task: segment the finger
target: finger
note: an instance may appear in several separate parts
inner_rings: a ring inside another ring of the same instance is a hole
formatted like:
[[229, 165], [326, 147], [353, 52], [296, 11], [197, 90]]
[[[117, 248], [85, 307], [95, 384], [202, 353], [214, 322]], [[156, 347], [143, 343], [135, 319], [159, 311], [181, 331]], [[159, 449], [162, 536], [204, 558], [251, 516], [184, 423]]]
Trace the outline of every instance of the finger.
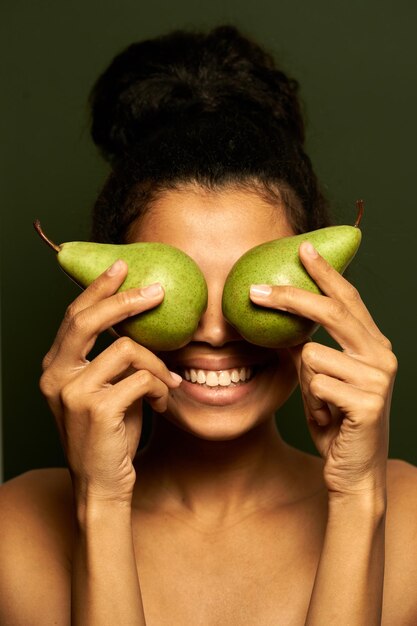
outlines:
[[348, 281], [320, 255], [310, 242], [306, 241], [300, 245], [299, 254], [301, 260], [305, 268], [324, 294], [342, 302], [363, 325], [375, 338], [386, 346], [389, 342], [385, 336], [380, 331], [360, 296], [358, 290]]
[[369, 423], [374, 424], [376, 418], [381, 417], [385, 404], [385, 400], [381, 395], [363, 390], [323, 374], [317, 374], [310, 382], [309, 394], [317, 403], [324, 402], [328, 405], [332, 404], [340, 410], [344, 417], [356, 425]]
[[332, 414], [327, 401], [321, 397], [311, 393], [311, 383], [318, 374], [337, 379], [342, 382], [362, 390], [384, 396], [390, 391], [391, 380], [387, 372], [362, 362], [355, 358], [323, 345], [313, 342], [303, 346], [301, 356], [300, 384], [307, 411], [307, 416], [321, 426], [328, 425], [332, 420]]
[[331, 413], [328, 404], [324, 400], [309, 393], [305, 393], [303, 396], [307, 417], [309, 421], [314, 423], [321, 427], [326, 426], [331, 423], [332, 419]]
[[127, 337], [123, 337], [117, 340], [97, 356], [84, 370], [82, 374], [82, 385], [86, 390], [99, 389], [106, 383], [111, 383], [117, 377], [131, 368], [135, 370], [147, 370], [166, 384], [169, 388], [175, 388], [181, 383], [182, 378], [174, 372], [170, 372], [163, 361], [149, 350]]
[[136, 401], [141, 398], [146, 398], [148, 402], [155, 411], [162, 412], [166, 410], [168, 399], [168, 387], [157, 377], [147, 370], [140, 370], [119, 382], [110, 389], [108, 394], [107, 399], [109, 407], [112, 407], [114, 412], [119, 415], [124, 416], [129, 407]]
[[80, 294], [71, 304], [67, 309], [65, 316], [59, 328], [51, 348], [45, 357], [43, 363], [43, 369], [49, 366], [55, 356], [73, 318], [77, 314], [81, 311], [114, 294], [123, 282], [128, 271], [128, 265], [122, 260], [118, 260], [103, 273]]
[[323, 326], [342, 348], [357, 354], [368, 354], [371, 347], [383, 349], [382, 345], [351, 312], [343, 303], [328, 296], [315, 294], [306, 290], [290, 286], [271, 286], [270, 293], [262, 295], [257, 284], [256, 292], [251, 291], [251, 299], [260, 305], [281, 310], [313, 320]]
[[392, 378], [387, 371], [383, 370], [383, 363], [381, 362], [381, 367], [375, 367], [370, 365], [339, 351], [320, 344], [311, 342], [303, 346], [301, 353], [301, 384], [303, 388], [308, 387], [313, 377], [317, 374], [324, 374], [332, 377], [361, 389], [382, 395], [386, 395], [388, 392], [392, 383]]
[[313, 374], [306, 366], [303, 357], [304, 350], [306, 345], [311, 341], [311, 337], [305, 342], [288, 348], [287, 350], [295, 366], [300, 384], [305, 413], [308, 420], [313, 422], [321, 426], [327, 425], [331, 420], [329, 409], [326, 403], [310, 396], [309, 391], [309, 384]]
[[71, 320], [59, 346], [55, 358], [57, 367], [75, 367], [85, 364], [86, 357], [91, 350], [98, 335], [108, 328], [131, 316], [139, 314], [154, 307], [162, 301], [164, 294], [162, 286], [158, 283], [139, 289], [132, 289], [118, 293], [78, 312]]

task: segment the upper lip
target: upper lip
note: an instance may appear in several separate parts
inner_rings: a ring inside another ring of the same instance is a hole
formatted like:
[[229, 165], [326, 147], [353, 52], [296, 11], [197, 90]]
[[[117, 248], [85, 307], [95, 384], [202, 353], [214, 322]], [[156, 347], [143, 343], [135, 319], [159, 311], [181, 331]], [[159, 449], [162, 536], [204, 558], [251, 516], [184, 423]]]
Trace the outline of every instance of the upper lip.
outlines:
[[161, 354], [162, 359], [171, 370], [178, 371], [185, 369], [197, 369], [217, 371], [240, 368], [266, 365], [276, 361], [277, 356], [275, 351], [250, 344], [245, 344], [244, 348], [240, 346], [235, 350], [235, 346], [230, 350], [220, 348], [209, 350], [202, 344], [195, 343], [175, 352]]

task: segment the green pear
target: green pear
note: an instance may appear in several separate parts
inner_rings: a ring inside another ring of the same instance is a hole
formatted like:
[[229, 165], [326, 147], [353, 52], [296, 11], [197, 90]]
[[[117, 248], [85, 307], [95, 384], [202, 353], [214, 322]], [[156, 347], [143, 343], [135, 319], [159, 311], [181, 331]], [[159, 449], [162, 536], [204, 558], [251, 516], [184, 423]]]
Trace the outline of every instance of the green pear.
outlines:
[[310, 241], [321, 255], [339, 272], [343, 273], [357, 252], [361, 241], [361, 232], [358, 228], [363, 210], [363, 201], [358, 201], [358, 217], [354, 226], [345, 225], [333, 226], [264, 243], [249, 250], [235, 263], [227, 277], [224, 287], [222, 301], [223, 316], [239, 333], [247, 341], [264, 347], [277, 348], [289, 347], [299, 344], [314, 332], [318, 326], [312, 321], [296, 315], [260, 306], [250, 301], [249, 292], [251, 284], [289, 285], [304, 289], [314, 293], [321, 293], [320, 289], [306, 271], [299, 258], [299, 247], [302, 242]]
[[38, 233], [57, 253], [58, 262], [62, 268], [80, 287], [85, 288], [118, 259], [122, 259], [128, 264], [128, 274], [118, 291], [141, 287], [157, 282], [161, 284], [165, 293], [163, 302], [154, 308], [122, 321], [116, 328], [118, 334], [128, 336], [142, 345], [154, 351], [166, 351], [178, 349], [189, 342], [197, 327], [201, 316], [207, 307], [207, 284], [201, 271], [193, 259], [177, 248], [168, 244], [148, 242], [118, 245], [78, 241], [64, 243], [58, 246], [49, 240], [43, 232], [38, 221], [33, 224]]

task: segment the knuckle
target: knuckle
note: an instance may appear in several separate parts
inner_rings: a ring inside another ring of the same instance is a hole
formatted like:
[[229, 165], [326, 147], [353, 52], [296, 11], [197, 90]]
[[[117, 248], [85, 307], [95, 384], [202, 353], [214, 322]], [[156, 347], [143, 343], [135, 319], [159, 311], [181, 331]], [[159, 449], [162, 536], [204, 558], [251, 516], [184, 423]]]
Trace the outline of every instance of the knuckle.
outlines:
[[388, 338], [384, 337], [382, 342], [384, 346], [387, 350], [392, 351], [393, 347], [392, 343], [391, 342]]
[[135, 344], [133, 340], [128, 337], [124, 336], [117, 339], [113, 344], [114, 348], [118, 353], [122, 357], [126, 359], [130, 359], [135, 352]]
[[294, 301], [296, 297], [296, 291], [295, 287], [289, 285], [285, 287], [285, 292], [286, 296], [289, 301]]
[[378, 394], [369, 394], [367, 399], [365, 402], [367, 411], [371, 417], [373, 416], [376, 420], [383, 411], [385, 407], [385, 399], [382, 395]]
[[45, 372], [49, 367], [52, 361], [52, 357], [53, 359], [51, 352], [48, 352], [44, 357], [42, 360], [41, 366], [42, 372]]
[[318, 361], [319, 356], [318, 351], [319, 353], [319, 347], [317, 343], [313, 342], [308, 342], [303, 346], [301, 354], [303, 362], [307, 364], [312, 364]]
[[79, 334], [83, 332], [88, 328], [88, 319], [87, 315], [83, 312], [78, 312], [70, 319], [68, 327], [68, 332], [75, 334]]
[[377, 389], [379, 393], [384, 394], [386, 393], [390, 385], [391, 379], [387, 372], [379, 369], [374, 371], [374, 388]]
[[133, 306], [136, 304], [137, 307], [137, 299], [131, 291], [121, 291], [116, 294], [116, 300], [118, 305], [124, 308], [128, 308]]
[[77, 308], [74, 302], [72, 302], [67, 308], [65, 312], [64, 318], [64, 322], [68, 324], [70, 323], [73, 318], [77, 313]]
[[348, 300], [354, 304], [356, 304], [362, 302], [362, 299], [358, 290], [355, 286], [350, 283], [347, 283], [345, 287], [346, 291], [346, 296]]
[[311, 378], [309, 387], [310, 391], [310, 393], [314, 396], [319, 396], [323, 389], [323, 388], [325, 377], [323, 374], [316, 374]]
[[49, 373], [44, 372], [40, 378], [39, 383], [39, 387], [41, 392], [46, 398], [50, 398], [55, 395], [55, 385]]
[[141, 384], [146, 387], [150, 387], [154, 380], [154, 376], [147, 370], [139, 370], [136, 375], [137, 381]]
[[328, 307], [328, 314], [331, 320], [336, 323], [340, 323], [344, 321], [348, 316], [348, 312], [345, 306], [340, 302], [336, 300], [329, 300]]
[[381, 338], [381, 342], [384, 347], [389, 351], [392, 351], [393, 347], [391, 342], [387, 337], [384, 336]]
[[74, 409], [79, 404], [80, 398], [80, 394], [79, 389], [72, 384], [68, 383], [60, 390], [60, 398], [63, 406], [69, 409], [69, 408]]
[[288, 286], [281, 286], [280, 289], [280, 294], [283, 298], [288, 307], [291, 308], [296, 302], [297, 297], [297, 293], [296, 288], [290, 285], [286, 285]]
[[397, 374], [398, 368], [398, 360], [394, 353], [390, 351], [388, 351], [386, 357], [385, 369], [391, 379]]

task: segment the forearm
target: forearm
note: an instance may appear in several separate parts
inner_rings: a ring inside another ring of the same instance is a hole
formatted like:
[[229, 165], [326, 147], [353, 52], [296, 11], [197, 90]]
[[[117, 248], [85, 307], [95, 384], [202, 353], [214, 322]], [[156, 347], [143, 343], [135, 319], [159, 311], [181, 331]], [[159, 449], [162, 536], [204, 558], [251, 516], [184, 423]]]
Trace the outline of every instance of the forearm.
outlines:
[[380, 626], [381, 622], [385, 551], [385, 505], [370, 500], [365, 501], [352, 498], [329, 503], [328, 521], [323, 546], [306, 620], [306, 626], [321, 626], [329, 624], [337, 624], [341, 626]]
[[72, 611], [71, 622], [73, 626], [113, 626], [118, 623], [127, 626], [144, 626], [145, 622], [133, 543], [130, 506], [126, 505], [105, 505], [85, 505], [77, 516], [76, 523], [72, 577]]

